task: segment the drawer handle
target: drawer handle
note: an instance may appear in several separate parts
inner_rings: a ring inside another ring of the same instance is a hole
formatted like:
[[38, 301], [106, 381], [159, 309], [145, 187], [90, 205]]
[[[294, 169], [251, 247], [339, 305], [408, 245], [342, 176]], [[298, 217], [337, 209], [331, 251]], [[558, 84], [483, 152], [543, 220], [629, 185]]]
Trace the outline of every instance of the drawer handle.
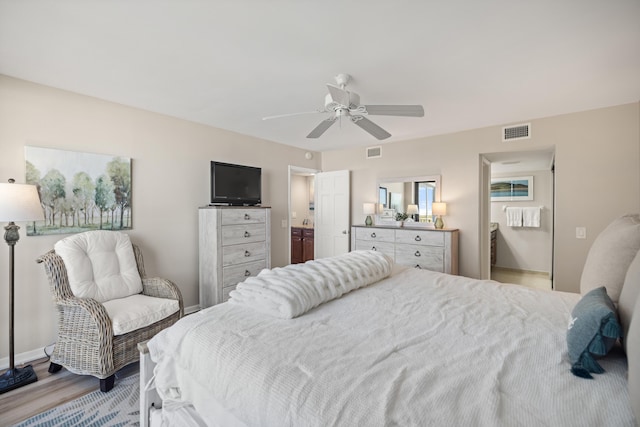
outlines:
[[251, 272], [249, 270], [245, 270], [244, 276], [247, 277], [251, 276]]
[[250, 215], [247, 213], [244, 214], [244, 219], [246, 220], [250, 220]]
[[418, 251], [417, 250], [414, 254], [414, 256], [419, 257], [421, 256], [420, 252]]
[[376, 238], [376, 233], [374, 232], [372, 233], [371, 234], [371, 238]]
[[374, 245], [372, 248], [373, 251], [377, 251], [377, 249]]
[[415, 268], [419, 269], [423, 269], [422, 268], [418, 263], [417, 265], [416, 263]]
[[250, 252], [247, 250], [245, 250], [244, 256], [247, 257], [251, 256], [250, 255]]
[[246, 238], [250, 237], [250, 233], [247, 231], [244, 232], [244, 237]]
[[417, 235], [414, 240], [419, 242], [420, 240], [421, 242], [421, 237], [418, 235]]

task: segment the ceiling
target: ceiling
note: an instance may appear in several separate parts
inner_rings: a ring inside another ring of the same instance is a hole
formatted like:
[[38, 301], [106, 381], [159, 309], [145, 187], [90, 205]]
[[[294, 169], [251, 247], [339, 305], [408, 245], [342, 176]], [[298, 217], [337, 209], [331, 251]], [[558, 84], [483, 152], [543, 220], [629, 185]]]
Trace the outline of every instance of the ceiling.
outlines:
[[345, 119], [318, 139], [304, 138], [326, 116], [316, 113], [263, 121], [265, 116], [322, 109], [327, 88], [337, 73], [348, 73], [354, 78], [347, 88], [360, 94], [362, 104], [423, 104], [424, 118], [372, 116], [372, 120], [393, 135], [386, 142], [410, 139], [640, 101], [640, 0], [446, 1], [427, 0], [370, 1], [253, 0], [211, 1], [179, 0], [56, 0], [0, 0], [0, 73], [14, 77], [293, 146], [319, 151], [380, 144], [377, 140]]

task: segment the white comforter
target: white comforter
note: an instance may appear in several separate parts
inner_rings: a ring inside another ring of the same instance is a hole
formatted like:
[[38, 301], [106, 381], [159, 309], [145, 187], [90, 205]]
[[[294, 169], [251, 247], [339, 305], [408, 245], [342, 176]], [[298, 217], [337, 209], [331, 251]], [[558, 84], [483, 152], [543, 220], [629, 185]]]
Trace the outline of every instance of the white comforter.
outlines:
[[371, 286], [362, 288], [320, 306], [293, 320], [283, 320], [230, 304], [222, 304], [186, 317], [148, 343], [152, 358], [157, 362], [156, 385], [163, 398], [193, 404], [204, 418], [226, 411], [231, 417], [216, 419], [219, 425], [232, 425], [238, 420], [249, 426], [630, 426], [634, 425], [626, 383], [626, 358], [617, 350], [600, 361], [606, 372], [589, 381], [570, 374], [565, 335], [570, 311], [580, 297], [575, 294], [539, 291], [409, 268]]

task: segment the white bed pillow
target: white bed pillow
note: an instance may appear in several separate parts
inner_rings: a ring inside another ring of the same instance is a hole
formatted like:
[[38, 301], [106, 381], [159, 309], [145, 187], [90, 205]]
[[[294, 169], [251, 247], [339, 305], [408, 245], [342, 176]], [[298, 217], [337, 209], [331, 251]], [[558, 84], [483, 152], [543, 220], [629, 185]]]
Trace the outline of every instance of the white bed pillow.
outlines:
[[632, 317], [628, 332], [628, 340], [626, 346], [628, 365], [628, 388], [630, 397], [631, 407], [634, 412], [636, 418], [636, 422], [640, 424], [640, 297], [636, 301], [634, 310], [636, 314]]
[[54, 246], [55, 252], [63, 259], [67, 272], [71, 289], [74, 295], [81, 298], [94, 298], [100, 303], [118, 298], [122, 298], [142, 292], [142, 282], [137, 267], [132, 245], [127, 234], [117, 232], [100, 230], [81, 233], [70, 236], [59, 241]]
[[629, 334], [629, 329], [635, 305], [640, 295], [640, 250], [634, 258], [628, 269], [626, 274], [623, 288], [620, 294], [618, 305], [618, 315], [619, 317], [623, 335], [622, 342], [626, 351], [627, 347], [627, 338]]
[[616, 305], [618, 302], [628, 268], [640, 248], [640, 214], [628, 214], [616, 219], [599, 234], [589, 251], [582, 273], [580, 285], [580, 291], [583, 296], [590, 291], [604, 285], [609, 296]]
[[285, 319], [291, 319], [301, 315], [315, 307], [328, 301], [338, 298], [344, 294], [379, 281], [391, 274], [394, 263], [390, 257], [380, 252], [359, 250], [335, 256], [313, 260], [302, 264], [293, 264], [278, 268], [262, 270], [257, 276], [248, 278], [237, 285], [235, 290], [231, 291], [229, 303], [243, 306], [266, 314]]

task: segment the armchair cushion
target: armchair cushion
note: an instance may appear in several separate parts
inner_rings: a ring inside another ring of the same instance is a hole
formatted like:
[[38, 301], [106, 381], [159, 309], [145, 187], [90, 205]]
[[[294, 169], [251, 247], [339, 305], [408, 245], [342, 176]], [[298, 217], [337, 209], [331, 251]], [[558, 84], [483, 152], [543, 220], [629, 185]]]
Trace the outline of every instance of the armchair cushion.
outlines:
[[122, 335], [140, 328], [146, 327], [171, 315], [179, 310], [179, 301], [172, 299], [152, 297], [140, 294], [136, 294], [124, 298], [114, 299], [104, 302], [103, 304], [112, 322], [114, 336]]
[[118, 232], [101, 230], [81, 233], [70, 236], [57, 242], [54, 247], [56, 252], [63, 260], [67, 271], [70, 287], [75, 296], [82, 298], [92, 298], [102, 303], [113, 299], [122, 298], [142, 292], [142, 283], [138, 270], [132, 246], [128, 235]]

